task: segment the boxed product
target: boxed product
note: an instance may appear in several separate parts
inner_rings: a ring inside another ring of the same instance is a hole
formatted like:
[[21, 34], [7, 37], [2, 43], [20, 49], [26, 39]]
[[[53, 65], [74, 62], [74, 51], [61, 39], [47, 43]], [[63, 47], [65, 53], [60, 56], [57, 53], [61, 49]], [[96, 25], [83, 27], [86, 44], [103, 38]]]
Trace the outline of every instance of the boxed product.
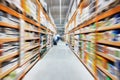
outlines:
[[10, 28], [0, 27], [0, 36], [1, 34], [0, 38], [9, 37], [19, 37], [19, 32], [15, 29]]
[[106, 27], [110, 27], [114, 25], [115, 23], [115, 18], [109, 18], [111, 19], [105, 20], [105, 22], [104, 26]]
[[106, 76], [103, 72], [98, 69], [97, 68], [98, 80], [105, 80], [105, 76]]
[[101, 70], [97, 69], [98, 79], [99, 80], [112, 80], [109, 76], [105, 75]]
[[20, 21], [19, 18], [16, 17], [9, 14], [7, 14], [7, 17], [11, 22], [16, 23], [17, 26]]
[[47, 5], [45, 1], [46, 0], [39, 0], [46, 11], [47, 11]]
[[31, 18], [37, 21], [37, 6], [34, 4], [35, 3], [30, 0], [26, 0], [25, 2], [24, 9], [26, 10], [24, 10], [27, 14], [28, 16], [33, 17]]
[[17, 11], [23, 11], [23, 10], [21, 6], [21, 0], [0, 0], [0, 4], [1, 3], [9, 7], [11, 7], [11, 8], [16, 10]]
[[39, 48], [36, 48], [32, 50], [33, 55], [34, 54], [38, 52], [39, 52]]
[[2, 63], [1, 71], [4, 73], [5, 72], [17, 64], [18, 64], [18, 58], [14, 58], [14, 59], [6, 61]]
[[19, 48], [19, 43], [17, 42], [7, 42], [9, 43], [5, 43], [1, 45], [0, 44], [0, 49], [2, 52], [1, 51], [1, 56], [9, 54], [13, 54], [17, 52], [18, 52]]
[[30, 24], [26, 22], [24, 23], [25, 29], [31, 29], [31, 24]]
[[21, 4], [21, 0], [12, 0], [12, 4], [17, 7], [20, 11], [23, 11]]
[[115, 41], [120, 41], [120, 29], [116, 29], [118, 30], [113, 30], [111, 35], [113, 35], [113, 38], [110, 40]]
[[27, 51], [29, 52], [26, 52], [23, 58], [25, 60], [26, 60], [30, 57], [32, 56], [32, 52], [31, 51]]
[[102, 52], [105, 53], [105, 46], [103, 45], [97, 44], [97, 50], [98, 52]]
[[9, 5], [8, 6], [13, 3], [12, 2], [11, 0], [0, 0], [0, 4], [1, 3], [5, 5]]
[[85, 52], [84, 51], [84, 56], [83, 60], [87, 65], [88, 58], [88, 54]]
[[105, 9], [112, 3], [116, 1], [117, 0], [98, 0], [98, 11], [104, 10]]
[[37, 53], [35, 56], [30, 59], [30, 64], [34, 62], [39, 56]]
[[13, 25], [18, 26], [19, 20], [19, 19], [7, 13], [0, 11], [0, 21], [3, 22], [9, 23]]
[[107, 63], [107, 67], [108, 73], [109, 71], [112, 75], [116, 75], [116, 72], [117, 70], [114, 64], [110, 62]]
[[97, 38], [98, 40], [102, 40], [115, 41], [120, 41], [120, 30], [118, 29], [116, 30], [106, 31], [101, 33], [97, 33]]
[[13, 54], [17, 52], [18, 52], [19, 47], [18, 49], [18, 47], [13, 47], [15, 48], [12, 48], [2, 52], [2, 54], [1, 52], [2, 56], [9, 54]]
[[9, 43], [5, 43], [1, 45], [0, 49], [6, 49], [6, 50], [11, 48], [14, 47], [19, 47], [19, 43], [17, 42], [7, 42]]
[[120, 58], [120, 49], [111, 47], [106, 47], [108, 51], [107, 54], [109, 55], [116, 56], [114, 57]]
[[0, 21], [3, 22], [10, 22], [10, 21], [7, 17], [1, 16], [0, 17]]
[[118, 80], [120, 80], [120, 60], [117, 60], [115, 64], [115, 65], [117, 69], [116, 76], [117, 74]]
[[104, 27], [105, 23], [105, 21], [100, 21], [96, 23], [97, 28], [102, 27]]
[[115, 20], [115, 24], [120, 24], [120, 13], [118, 13], [114, 15]]
[[89, 8], [89, 12], [90, 14], [89, 14], [91, 17], [91, 14], [94, 15], [92, 13], [96, 12], [95, 11], [96, 5], [96, 1], [94, 0], [90, 0]]
[[111, 40], [114, 36], [112, 33], [112, 31], [105, 31], [102, 36], [103, 36], [103, 40], [107, 40], [111, 41]]
[[10, 28], [4, 28], [4, 32], [8, 35], [18, 35], [19, 34], [18, 30]]
[[97, 26], [95, 22], [94, 24], [90, 25], [90, 29], [95, 30]]
[[106, 69], [107, 67], [107, 60], [102, 57], [98, 56], [97, 57], [97, 65], [98, 65]]
[[98, 41], [100, 40], [104, 40], [103, 35], [103, 33], [96, 33], [96, 37]]
[[24, 49], [28, 48], [30, 46], [30, 42], [26, 41], [25, 43], [24, 41]]
[[93, 69], [93, 62], [89, 60], [87, 60], [87, 64], [92, 71]]

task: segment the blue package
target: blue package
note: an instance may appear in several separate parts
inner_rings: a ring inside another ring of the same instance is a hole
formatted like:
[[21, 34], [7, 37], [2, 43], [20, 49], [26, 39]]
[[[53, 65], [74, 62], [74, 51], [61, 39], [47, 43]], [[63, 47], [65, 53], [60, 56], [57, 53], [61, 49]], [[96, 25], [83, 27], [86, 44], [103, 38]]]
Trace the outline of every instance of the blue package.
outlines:
[[120, 23], [120, 13], [116, 14], [115, 13], [114, 17], [116, 20], [115, 19], [115, 24], [116, 24]]
[[120, 34], [120, 29], [116, 29], [118, 30], [113, 30], [112, 33], [118, 35], [116, 34]]
[[120, 60], [116, 60], [116, 61], [115, 65], [116, 63], [117, 73], [116, 74], [118, 78], [118, 80], [120, 80]]
[[120, 33], [120, 29], [116, 29], [118, 30], [113, 30], [112, 33], [114, 35], [114, 39], [113, 37], [112, 41], [118, 41], [119, 36], [118, 36]]
[[116, 14], [113, 16], [116, 18], [120, 17], [120, 13]]
[[109, 72], [114, 75], [115, 75], [115, 66], [111, 64], [109, 64]]

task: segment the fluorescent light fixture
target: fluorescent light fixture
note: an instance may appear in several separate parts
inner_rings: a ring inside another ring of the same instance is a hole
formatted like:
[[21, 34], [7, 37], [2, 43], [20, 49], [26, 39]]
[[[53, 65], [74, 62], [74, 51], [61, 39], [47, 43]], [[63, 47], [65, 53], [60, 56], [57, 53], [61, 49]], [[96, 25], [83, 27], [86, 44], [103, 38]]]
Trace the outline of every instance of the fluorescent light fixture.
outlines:
[[61, 23], [61, 8], [62, 4], [61, 6], [61, 0], [59, 0], [60, 4], [60, 25]]

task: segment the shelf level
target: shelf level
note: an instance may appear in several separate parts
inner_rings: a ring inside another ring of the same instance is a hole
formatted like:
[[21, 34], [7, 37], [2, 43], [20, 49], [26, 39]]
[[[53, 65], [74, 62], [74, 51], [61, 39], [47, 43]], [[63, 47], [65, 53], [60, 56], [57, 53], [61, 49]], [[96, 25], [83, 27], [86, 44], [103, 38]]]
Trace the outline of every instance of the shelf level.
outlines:
[[49, 19], [49, 21], [56, 30], [56, 28], [54, 24], [53, 24], [50, 18], [43, 7], [42, 6], [42, 5], [39, 1], [38, 3], [40, 6], [41, 10], [45, 16], [48, 21]]
[[120, 5], [117, 6], [107, 11], [102, 13], [99, 15], [98, 15], [94, 18], [89, 20], [83, 24], [79, 26], [72, 29], [74, 31], [79, 29], [77, 28], [82, 28], [93, 23], [105, 18], [113, 15], [119, 12], [120, 12]]
[[41, 47], [41, 49], [45, 47], [46, 45], [47, 47], [47, 43]]
[[94, 30], [90, 29], [91, 30], [85, 31], [80, 32], [80, 34], [91, 33], [95, 32], [95, 28]]
[[1, 73], [0, 78], [0, 79], [4, 77], [10, 73], [11, 72], [18, 68], [18, 64], [16, 65], [15, 65], [11, 68], [5, 72], [3, 73]]
[[40, 46], [41, 45], [36, 45], [34, 46], [28, 47], [25, 51], [25, 52], [32, 49]]
[[119, 5], [115, 7], [99, 15], [95, 18], [95, 21], [98, 21], [105, 18], [117, 13], [120, 12], [120, 5]]
[[95, 41], [85, 39], [81, 39], [79, 40], [86, 41], [90, 42], [95, 43]]
[[111, 61], [115, 62], [117, 60], [113, 57], [108, 55], [101, 52], [97, 52], [97, 54]]
[[19, 29], [19, 26], [13, 25], [6, 22], [0, 22], [0, 26], [2, 26], [12, 28]]
[[19, 41], [19, 38], [14, 38], [10, 37], [12, 38], [0, 38], [0, 44], [2, 44], [8, 42], [12, 42]]
[[10, 14], [18, 18], [21, 18], [28, 22], [30, 22], [30, 23], [40, 27], [40, 25], [34, 21], [30, 19], [19, 13], [12, 9], [8, 7], [3, 5], [4, 4], [0, 4], [0, 10], [1, 10]]
[[26, 67], [28, 68], [24, 70], [22, 74], [18, 77], [18, 80], [21, 80], [30, 69], [38, 62], [39, 58], [37, 60], [32, 63], [29, 67]]
[[22, 66], [26, 63], [33, 57], [39, 53], [38, 51], [37, 53], [36, 53], [25, 60], [20, 66]]
[[120, 29], [120, 24], [116, 24], [112, 26], [101, 27], [96, 30], [98, 31], [104, 31], [109, 30]]
[[97, 43], [108, 44], [109, 45], [116, 46], [120, 47], [120, 42], [115, 41], [111, 41], [102, 40], [98, 41], [97, 42]]
[[81, 59], [82, 62], [85, 66], [90, 72], [94, 77], [96, 77], [95, 73], [92, 71]]
[[32, 38], [25, 38], [25, 40], [32, 40], [41, 39], [38, 37], [32, 37], [34, 38], [30, 37]]
[[45, 38], [41, 41], [45, 41], [47, 39]]
[[95, 79], [96, 80], [97, 79], [97, 75], [85, 64], [80, 58], [80, 60], [83, 64], [93, 76]]
[[48, 33], [42, 31], [39, 33], [46, 34]]
[[14, 52], [14, 53], [6, 55], [0, 57], [0, 62], [2, 62], [13, 57], [18, 55], [19, 53], [18, 52]]
[[83, 27], [84, 27], [90, 24], [105, 18], [115, 14], [119, 12], [120, 12], [120, 5], [117, 6], [113, 8], [108, 10], [109, 11], [104, 12], [99, 15], [98, 15], [94, 18], [93, 19], [88, 21]]
[[47, 27], [41, 25], [40, 27], [43, 29], [47, 29]]
[[79, 39], [74, 39], [77, 41], [79, 41]]
[[29, 29], [24, 29], [27, 31], [35, 32], [40, 33], [40, 31]]
[[108, 72], [107, 70], [102, 67], [101, 67], [97, 65], [97, 69], [98, 68], [108, 76], [113, 80], [117, 80], [117, 77]]
[[91, 68], [86, 65], [88, 64], [85, 64], [75, 52], [71, 49], [72, 51], [75, 55], [80, 61], [81, 63], [82, 61], [82, 63], [86, 68], [92, 75], [95, 79], [96, 80], [98, 80], [97, 75], [90, 69]]
[[23, 19], [28, 22], [37, 26], [40, 27], [39, 23], [35, 22], [32, 20], [24, 16], [23, 15]]

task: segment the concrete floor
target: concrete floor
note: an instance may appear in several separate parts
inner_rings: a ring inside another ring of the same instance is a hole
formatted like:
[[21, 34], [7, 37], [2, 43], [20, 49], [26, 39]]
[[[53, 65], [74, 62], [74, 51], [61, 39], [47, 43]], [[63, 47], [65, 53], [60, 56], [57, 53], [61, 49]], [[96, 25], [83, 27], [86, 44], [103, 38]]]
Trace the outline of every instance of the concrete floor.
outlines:
[[26, 75], [23, 79], [24, 80], [94, 80], [94, 78], [92, 76], [87, 70], [84, 66], [77, 58], [73, 53], [63, 42], [59, 42], [57, 46], [55, 46], [48, 51], [48, 53], [33, 67]]

